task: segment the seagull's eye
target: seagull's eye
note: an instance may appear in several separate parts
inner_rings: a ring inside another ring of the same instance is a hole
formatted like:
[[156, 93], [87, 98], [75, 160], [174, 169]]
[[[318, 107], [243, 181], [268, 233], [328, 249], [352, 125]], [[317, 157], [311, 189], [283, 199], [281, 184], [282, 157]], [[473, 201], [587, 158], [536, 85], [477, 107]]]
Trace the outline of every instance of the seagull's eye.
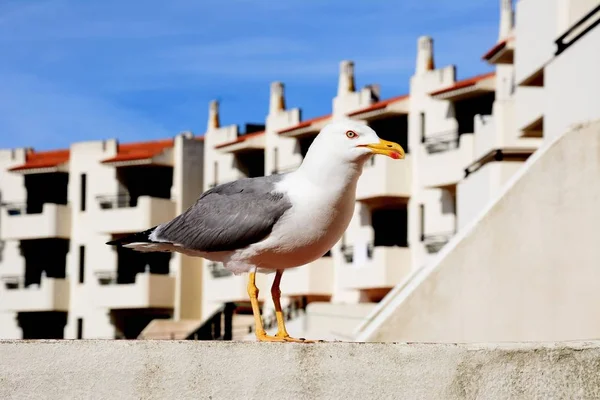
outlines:
[[351, 139], [357, 138], [358, 136], [354, 131], [350, 130], [346, 132], [346, 136]]

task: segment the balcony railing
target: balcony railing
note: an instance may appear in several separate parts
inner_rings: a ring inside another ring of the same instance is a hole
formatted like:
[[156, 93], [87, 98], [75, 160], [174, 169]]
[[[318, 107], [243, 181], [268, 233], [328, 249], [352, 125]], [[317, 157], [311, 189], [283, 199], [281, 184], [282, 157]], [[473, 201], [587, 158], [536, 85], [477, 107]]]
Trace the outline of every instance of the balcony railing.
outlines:
[[2, 205], [6, 210], [8, 215], [10, 216], [14, 216], [27, 214], [27, 203], [23, 202], [16, 202], [12, 203], [3, 203]]
[[[595, 27], [600, 23], [600, 5], [598, 5], [569, 28], [565, 33], [555, 40], [557, 48], [554, 54], [557, 56]], [[579, 29], [581, 30], [568, 40], [567, 39], [570, 35], [575, 33]]]
[[433, 135], [423, 137], [422, 142], [425, 146], [428, 153], [435, 153], [447, 151], [458, 147], [459, 141], [459, 134], [457, 129], [453, 129], [446, 131], [440, 132]]
[[[354, 259], [354, 246], [352, 245], [343, 245], [339, 248], [342, 253], [347, 264], [348, 263], [352, 263]], [[373, 243], [369, 242], [367, 245], [367, 258], [370, 259], [373, 257], [373, 251], [374, 247]]]
[[101, 209], [111, 209], [132, 207], [131, 198], [129, 194], [120, 194], [118, 195], [100, 195], [96, 197], [97, 200]]
[[71, 212], [68, 204], [47, 203], [33, 205], [24, 203], [5, 203], [0, 211], [5, 217], [0, 226], [0, 236], [5, 240], [24, 240], [48, 238], [69, 238], [71, 231]]
[[208, 264], [208, 268], [213, 278], [217, 278], [228, 277], [233, 275], [233, 273], [225, 269], [222, 263], [218, 262], [211, 262]]
[[444, 232], [432, 234], [422, 235], [422, 240], [424, 243], [428, 253], [432, 254], [436, 253], [448, 243], [455, 233], [453, 230], [448, 232]]

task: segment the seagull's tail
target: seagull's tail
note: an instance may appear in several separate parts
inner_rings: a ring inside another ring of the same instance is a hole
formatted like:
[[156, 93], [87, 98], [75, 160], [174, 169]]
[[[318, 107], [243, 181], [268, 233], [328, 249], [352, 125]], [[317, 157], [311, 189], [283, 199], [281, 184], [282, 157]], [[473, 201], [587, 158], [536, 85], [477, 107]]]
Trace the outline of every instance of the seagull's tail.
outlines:
[[172, 252], [176, 250], [175, 246], [168, 242], [159, 241], [153, 240], [150, 236], [159, 225], [144, 231], [135, 233], [121, 238], [106, 242], [107, 245], [115, 245], [118, 247], [123, 247], [142, 252]]
[[107, 245], [123, 246], [134, 243], [155, 243], [150, 238], [151, 233], [156, 229], [156, 226], [144, 231], [135, 233], [127, 236], [110, 241], [106, 242]]

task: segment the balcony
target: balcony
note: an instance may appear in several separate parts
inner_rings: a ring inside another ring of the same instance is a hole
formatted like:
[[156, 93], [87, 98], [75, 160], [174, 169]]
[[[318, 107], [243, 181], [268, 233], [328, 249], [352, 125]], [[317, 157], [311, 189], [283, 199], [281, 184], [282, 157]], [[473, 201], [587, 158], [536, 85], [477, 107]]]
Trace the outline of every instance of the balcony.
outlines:
[[287, 270], [284, 272], [281, 283], [281, 291], [283, 296], [305, 296], [309, 295], [320, 296], [332, 296], [334, 285], [334, 263], [332, 257], [322, 257], [313, 262], [300, 267]]
[[98, 231], [104, 233], [118, 234], [142, 231], [170, 220], [176, 216], [176, 210], [175, 203], [169, 199], [157, 198], [146, 196], [138, 197], [136, 206], [131, 206], [130, 198], [126, 195], [121, 196], [100, 196], [97, 198], [99, 203], [100, 209], [95, 225]]
[[69, 239], [71, 232], [71, 214], [69, 205], [62, 205], [48, 203], [43, 204], [42, 213], [31, 214], [27, 214], [26, 208], [26, 204], [6, 204], [2, 209], [2, 223], [0, 229], [0, 237], [4, 240], [23, 240], [53, 238], [60, 238]]
[[2, 286], [0, 284], [0, 311], [11, 312], [42, 312], [61, 311], [66, 312], [69, 308], [69, 296], [70, 292], [68, 279], [50, 278], [43, 276], [39, 285], [33, 283], [25, 288], [24, 281], [24, 277], [4, 277]]
[[450, 240], [455, 234], [452, 230], [448, 232], [444, 232], [433, 234], [429, 234], [423, 235], [422, 240], [426, 249], [429, 254], [433, 254], [439, 252]]
[[545, 105], [544, 88], [532, 87], [518, 87], [515, 94], [515, 123], [520, 137], [543, 137], [543, 112]]
[[356, 197], [358, 201], [371, 205], [375, 205], [382, 203], [406, 202], [406, 198], [410, 197], [412, 181], [412, 160], [408, 154], [404, 160], [396, 160], [386, 157], [377, 156], [373, 157], [366, 163], [361, 176], [358, 182], [356, 192]]
[[[248, 278], [246, 274], [236, 276], [224, 269], [222, 263], [210, 262], [206, 263], [209, 274], [204, 275], [208, 277], [203, 287], [203, 293], [207, 301], [216, 303], [237, 302], [248, 302], [249, 300], [247, 289]], [[270, 299], [270, 284], [272, 277], [260, 273], [256, 275], [256, 284], [259, 288], [259, 300]]]
[[[550, 7], [547, 0], [529, 0], [516, 2], [515, 23], [515, 35], [517, 39], [514, 56], [515, 62], [516, 83], [521, 86], [539, 86], [543, 84], [544, 76], [544, 66], [553, 58], [556, 48], [555, 41], [558, 28], [558, 19], [559, 15], [556, 5]], [[535, 24], [535, 29], [530, 28]]]
[[119, 284], [116, 279], [117, 273], [113, 271], [96, 272], [98, 283], [91, 288], [94, 306], [111, 309], [137, 309], [158, 308], [173, 309], [175, 301], [175, 278], [169, 275], [145, 273], [137, 273], [135, 283]]
[[464, 168], [472, 162], [474, 149], [474, 141], [473, 134], [463, 134], [459, 135], [457, 130], [452, 130], [425, 138], [423, 142], [426, 151], [420, 162], [421, 164], [419, 170], [422, 184], [426, 187], [436, 187], [441, 188], [454, 185], [464, 177]]
[[385, 247], [381, 246], [372, 248], [371, 252], [367, 252], [367, 259], [361, 260], [353, 256], [353, 260], [345, 266], [343, 271], [339, 275], [340, 286], [345, 289], [354, 289], [363, 290], [367, 289], [388, 288], [392, 287], [401, 282], [409, 273], [411, 269], [411, 253], [409, 248], [405, 247]]

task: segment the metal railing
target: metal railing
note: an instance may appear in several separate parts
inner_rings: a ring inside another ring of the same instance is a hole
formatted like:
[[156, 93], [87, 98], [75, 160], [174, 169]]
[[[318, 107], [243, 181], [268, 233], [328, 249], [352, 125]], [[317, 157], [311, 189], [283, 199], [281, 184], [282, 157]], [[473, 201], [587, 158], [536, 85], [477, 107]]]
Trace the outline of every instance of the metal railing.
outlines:
[[[598, 5], [580, 19], [558, 38], [555, 41], [557, 48], [555, 52], [556, 56], [562, 53], [570, 46], [594, 28], [600, 23], [600, 5]], [[580, 27], [584, 28], [569, 40], [566, 39]], [[582, 27], [585, 23], [590, 23], [587, 27]], [[595, 16], [596, 20], [592, 20]]]
[[133, 207], [130, 194], [119, 194], [117, 195], [101, 195], [95, 196], [98, 202], [101, 209], [112, 209]]
[[235, 303], [226, 303], [215, 312], [199, 327], [190, 333], [186, 338], [188, 340], [231, 340], [233, 336], [233, 318], [236, 307]]
[[[339, 248], [342, 253], [347, 264], [348, 263], [352, 263], [354, 260], [354, 246], [352, 245], [343, 245]], [[367, 258], [372, 260], [374, 248], [374, 244], [370, 241], [367, 245]]]
[[443, 232], [431, 234], [423, 235], [422, 240], [424, 243], [427, 250], [429, 254], [436, 253], [448, 243], [455, 233], [454, 231], [449, 231], [447, 232]]
[[7, 210], [7, 214], [10, 216], [14, 216], [23, 215], [27, 214], [27, 203], [25, 202], [14, 202], [12, 203], [3, 203], [2, 206]]
[[117, 279], [118, 275], [117, 271], [96, 271], [95, 274], [99, 284], [102, 286], [117, 284]]
[[450, 130], [423, 137], [422, 141], [428, 153], [435, 153], [442, 152], [457, 148], [459, 144], [459, 134], [457, 129]]
[[16, 275], [14, 276], [3, 276], [2, 280], [7, 290], [14, 290], [23, 289], [26, 287], [25, 284], [25, 276]]
[[208, 264], [208, 268], [213, 278], [217, 278], [228, 277], [233, 275], [233, 273], [225, 269], [223, 263], [217, 262], [211, 262]]

